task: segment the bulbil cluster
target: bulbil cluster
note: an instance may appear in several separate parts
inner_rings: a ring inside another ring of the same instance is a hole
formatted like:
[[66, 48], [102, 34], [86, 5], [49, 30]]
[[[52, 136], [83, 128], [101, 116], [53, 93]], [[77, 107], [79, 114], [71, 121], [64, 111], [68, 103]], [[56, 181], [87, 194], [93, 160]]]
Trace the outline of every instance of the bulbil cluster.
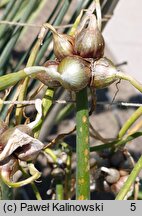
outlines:
[[93, 14], [86, 14], [85, 18], [81, 21], [76, 31], [75, 35], [71, 36], [72, 35], [62, 34], [58, 33], [49, 23], [46, 27], [49, 27], [53, 34], [53, 48], [56, 60], [47, 62], [43, 65], [47, 68], [47, 71], [42, 71], [36, 74], [36, 78], [38, 79], [46, 85], [54, 88], [55, 87], [62, 86], [66, 89], [74, 91], [79, 91], [84, 88], [88, 85], [97, 88], [103, 88], [107, 86], [116, 81], [116, 76], [117, 71], [115, 67], [111, 61], [104, 57], [103, 58], [104, 53], [104, 49], [105, 45], [103, 36], [97, 25], [96, 16]]

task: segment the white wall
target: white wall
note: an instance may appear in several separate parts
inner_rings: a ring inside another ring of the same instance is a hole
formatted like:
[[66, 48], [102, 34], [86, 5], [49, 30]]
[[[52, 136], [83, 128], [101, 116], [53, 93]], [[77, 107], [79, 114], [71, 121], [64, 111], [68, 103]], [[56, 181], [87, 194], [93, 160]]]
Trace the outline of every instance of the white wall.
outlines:
[[[132, 75], [141, 82], [142, 82], [142, 0], [120, 0], [114, 12], [114, 14], [112, 18], [108, 23], [103, 33], [106, 42], [107, 48], [110, 52], [114, 58], [116, 62], [114, 63], [118, 63], [124, 61], [128, 61], [128, 65], [122, 68], [126, 71], [126, 72]], [[106, 50], [106, 54], [108, 53]]]

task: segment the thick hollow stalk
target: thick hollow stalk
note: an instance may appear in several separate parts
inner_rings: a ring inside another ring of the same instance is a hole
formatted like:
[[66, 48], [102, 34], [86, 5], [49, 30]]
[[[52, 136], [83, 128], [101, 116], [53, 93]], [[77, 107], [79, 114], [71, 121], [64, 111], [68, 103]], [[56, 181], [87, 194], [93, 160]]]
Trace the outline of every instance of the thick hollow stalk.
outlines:
[[41, 71], [45, 71], [48, 74], [52, 76], [50, 77], [56, 78], [60, 80], [61, 78], [60, 79], [60, 74], [58, 72], [54, 71], [51, 72], [51, 71], [44, 67], [40, 66], [32, 66], [34, 67], [29, 67], [24, 69], [17, 72], [16, 72], [2, 76], [0, 78], [0, 90], [3, 90], [15, 84], [19, 81], [29, 76], [35, 75], [37, 73]]
[[142, 155], [136, 164], [130, 175], [124, 185], [121, 189], [117, 196], [116, 195], [116, 200], [121, 200], [125, 199], [125, 197], [129, 191], [130, 189], [130, 188], [134, 182], [139, 173], [142, 168]]
[[87, 88], [85, 88], [76, 94], [76, 106], [77, 108], [76, 119], [77, 139], [76, 137], [77, 143], [76, 142], [77, 146], [77, 161], [76, 180], [76, 199], [79, 200], [89, 200], [90, 198], [90, 173], [89, 158], [90, 154], [89, 149], [89, 132], [88, 107]]
[[0, 90], [3, 90], [15, 84], [22, 79], [23, 79], [27, 77], [27, 74], [22, 70], [19, 71], [14, 73], [13, 73], [5, 75], [0, 77]]

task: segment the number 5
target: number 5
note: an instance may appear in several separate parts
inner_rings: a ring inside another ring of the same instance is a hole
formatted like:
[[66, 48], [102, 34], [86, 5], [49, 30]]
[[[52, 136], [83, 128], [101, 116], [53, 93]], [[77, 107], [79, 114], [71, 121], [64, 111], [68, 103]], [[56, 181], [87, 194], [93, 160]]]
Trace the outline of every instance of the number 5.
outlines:
[[135, 211], [136, 209], [136, 203], [131, 203], [130, 209], [131, 211]]

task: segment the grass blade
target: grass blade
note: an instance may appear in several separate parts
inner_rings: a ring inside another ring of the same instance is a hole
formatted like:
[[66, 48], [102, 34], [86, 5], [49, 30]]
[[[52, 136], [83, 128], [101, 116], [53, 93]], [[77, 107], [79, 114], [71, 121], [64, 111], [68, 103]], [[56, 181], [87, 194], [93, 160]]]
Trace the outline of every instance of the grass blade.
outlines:
[[[16, 27], [12, 35], [12, 37], [10, 41], [8, 43], [3, 51], [3, 52], [0, 57], [0, 62], [1, 62], [0, 67], [1, 71], [3, 68], [6, 64], [10, 55], [11, 55], [11, 52], [17, 41], [21, 32], [22, 28], [23, 27]], [[36, 0], [32, 0], [32, 2], [31, 0], [27, 6], [27, 9], [25, 14], [24, 15], [21, 19], [20, 22], [24, 22], [28, 19], [30, 15], [33, 11], [33, 8], [34, 10], [36, 4]]]

